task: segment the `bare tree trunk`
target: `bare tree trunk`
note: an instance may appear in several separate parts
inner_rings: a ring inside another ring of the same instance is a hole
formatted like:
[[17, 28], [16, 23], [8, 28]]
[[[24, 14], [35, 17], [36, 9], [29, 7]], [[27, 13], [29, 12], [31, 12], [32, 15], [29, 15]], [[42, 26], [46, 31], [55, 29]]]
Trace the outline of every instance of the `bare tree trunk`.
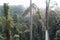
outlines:
[[45, 15], [46, 19], [46, 29], [45, 38], [46, 36], [45, 40], [49, 40], [49, 36], [48, 33], [49, 35], [48, 30], [48, 19], [49, 21], [48, 16], [49, 8], [50, 0], [46, 0], [46, 11]]
[[32, 40], [32, 0], [30, 0], [30, 40]]
[[46, 0], [46, 11], [45, 15], [46, 19], [46, 31], [48, 28], [48, 16], [49, 8], [50, 0]]

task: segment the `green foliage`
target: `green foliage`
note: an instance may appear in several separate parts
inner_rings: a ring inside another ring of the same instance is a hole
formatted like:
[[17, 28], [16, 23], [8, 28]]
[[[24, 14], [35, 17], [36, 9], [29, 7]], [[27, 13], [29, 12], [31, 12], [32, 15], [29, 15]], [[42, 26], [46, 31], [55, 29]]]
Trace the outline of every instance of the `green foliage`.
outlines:
[[[10, 15], [9, 12], [10, 14], [9, 9], [9, 5], [5, 3], [3, 7], [4, 7], [4, 16], [0, 16], [0, 40], [7, 40], [5, 39], [10, 40], [29, 40], [30, 38], [30, 17], [26, 17], [24, 16], [28, 15], [29, 11], [30, 11], [30, 7], [25, 10], [23, 14], [23, 15], [18, 17], [18, 14], [14, 14], [14, 16]], [[32, 21], [33, 25], [33, 28], [32, 26], [33, 30], [32, 33], [33, 31], [33, 40], [45, 40], [45, 30], [46, 26], [45, 28], [45, 22], [44, 24], [45, 20], [45, 17], [41, 15], [43, 14], [44, 15], [46, 15], [42, 12], [46, 12], [41, 9], [43, 11], [41, 12], [39, 8], [37, 8], [38, 10], [37, 11], [33, 13], [32, 18], [33, 16], [33, 23]], [[56, 13], [59, 13], [57, 9], [57, 11], [55, 10], [56, 11], [50, 10], [49, 13], [49, 17], [48, 15], [49, 20], [48, 21], [49, 27], [48, 27], [50, 39], [51, 40], [60, 40], [60, 18], [59, 14]], [[33, 6], [34, 4], [33, 8], [36, 9], [35, 7], [36, 7], [34, 3]], [[20, 19], [21, 17], [22, 19]], [[24, 17], [25, 18], [23, 18], [23, 17]], [[55, 38], [56, 38], [57, 39], [55, 39]]]

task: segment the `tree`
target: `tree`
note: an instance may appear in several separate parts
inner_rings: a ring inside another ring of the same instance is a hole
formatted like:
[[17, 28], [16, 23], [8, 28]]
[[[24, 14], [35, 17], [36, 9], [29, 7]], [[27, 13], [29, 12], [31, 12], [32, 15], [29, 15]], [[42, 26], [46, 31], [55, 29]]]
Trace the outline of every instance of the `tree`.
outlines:
[[6, 20], [6, 22], [5, 31], [4, 31], [6, 35], [6, 39], [4, 40], [14, 40], [12, 39], [12, 35], [13, 33], [12, 34], [13, 29], [12, 31], [14, 25], [13, 18], [10, 16], [8, 16], [9, 12], [9, 5], [6, 3], [4, 3], [4, 12]]
[[[44, 31], [42, 31], [43, 27], [42, 28], [43, 23], [42, 25], [42, 19], [40, 14], [41, 14], [39, 7], [38, 9], [37, 7], [34, 3], [32, 6], [33, 6], [33, 10], [35, 10], [35, 13], [34, 11], [32, 16], [33, 18], [33, 40], [44, 40]], [[26, 23], [24, 24], [28, 23], [26, 24], [30, 24], [30, 18], [29, 20], [30, 16], [28, 17], [29, 16], [25, 17], [27, 15], [28, 15], [30, 10], [29, 9], [28, 7], [27, 10], [25, 10], [24, 14], [21, 16], [23, 16]], [[36, 11], [36, 9], [37, 9], [37, 10]], [[26, 18], [27, 18], [27, 19], [26, 20]], [[37, 20], [36, 21], [36, 19], [37, 19]], [[28, 27], [29, 27], [29, 26], [28, 25]], [[41, 36], [42, 36], [42, 37], [41, 38]]]

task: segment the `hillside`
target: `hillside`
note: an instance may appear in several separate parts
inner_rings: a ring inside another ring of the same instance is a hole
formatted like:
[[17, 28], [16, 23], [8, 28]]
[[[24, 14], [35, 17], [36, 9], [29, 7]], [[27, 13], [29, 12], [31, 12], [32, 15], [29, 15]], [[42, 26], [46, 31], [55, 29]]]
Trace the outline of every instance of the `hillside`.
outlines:
[[[15, 15], [16, 14], [21, 15], [25, 9], [24, 6], [20, 5], [15, 6], [17, 5], [11, 5], [10, 7], [9, 14], [11, 15]], [[0, 16], [4, 15], [3, 14], [3, 6], [0, 5]]]

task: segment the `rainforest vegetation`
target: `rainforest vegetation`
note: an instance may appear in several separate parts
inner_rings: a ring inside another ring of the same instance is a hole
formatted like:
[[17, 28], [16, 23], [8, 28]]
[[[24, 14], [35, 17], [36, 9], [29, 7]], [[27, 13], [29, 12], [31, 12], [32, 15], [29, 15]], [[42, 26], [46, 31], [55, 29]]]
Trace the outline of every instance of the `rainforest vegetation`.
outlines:
[[[20, 5], [17, 6], [13, 5], [14, 6], [9, 5], [6, 3], [5, 2], [3, 6], [0, 6], [0, 40], [29, 40], [30, 38], [30, 14], [29, 16], [30, 11], [30, 7], [26, 8], [24, 6]], [[33, 32], [32, 37], [33, 35], [33, 40], [45, 40], [45, 32], [46, 28], [45, 23], [45, 10], [46, 12], [45, 8], [41, 8], [37, 7], [38, 6], [33, 3], [32, 6], [32, 10], [34, 10], [33, 13], [32, 18], [33, 16], [33, 22], [32, 20], [33, 25], [32, 29], [33, 27], [33, 31], [31, 32]], [[57, 7], [53, 8], [55, 7], [53, 6], [49, 8], [49, 12], [48, 15], [49, 13], [48, 19], [49, 17], [48, 24], [48, 28], [50, 40], [60, 40], [60, 9], [57, 5]], [[52, 9], [54, 8], [54, 10]]]

